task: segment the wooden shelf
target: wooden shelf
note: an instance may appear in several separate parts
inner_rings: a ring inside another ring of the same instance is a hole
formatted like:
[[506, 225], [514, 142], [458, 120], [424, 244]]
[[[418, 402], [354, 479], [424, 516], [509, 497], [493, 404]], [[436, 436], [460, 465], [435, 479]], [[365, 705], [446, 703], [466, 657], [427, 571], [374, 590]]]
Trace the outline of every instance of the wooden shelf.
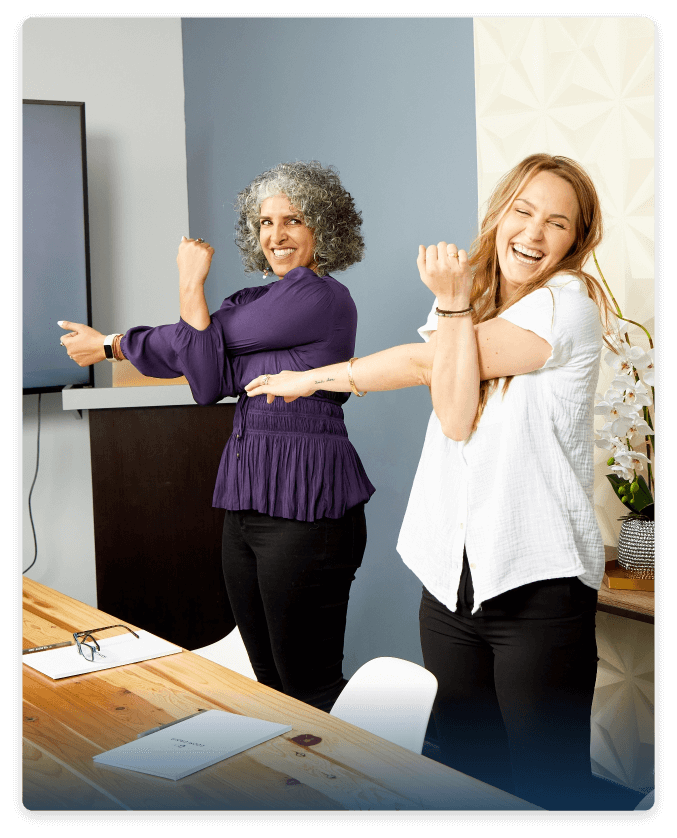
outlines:
[[[125, 386], [102, 388], [78, 388], [62, 391], [62, 405], [64, 410], [139, 408], [150, 407], [189, 405], [196, 407], [189, 384], [175, 384], [160, 386]], [[219, 404], [238, 402], [236, 397], [225, 397]]]
[[[597, 610], [632, 619], [654, 624], [655, 596], [654, 592], [614, 589], [610, 589], [603, 581], [598, 596]], [[617, 547], [605, 546], [606, 561], [617, 560]]]

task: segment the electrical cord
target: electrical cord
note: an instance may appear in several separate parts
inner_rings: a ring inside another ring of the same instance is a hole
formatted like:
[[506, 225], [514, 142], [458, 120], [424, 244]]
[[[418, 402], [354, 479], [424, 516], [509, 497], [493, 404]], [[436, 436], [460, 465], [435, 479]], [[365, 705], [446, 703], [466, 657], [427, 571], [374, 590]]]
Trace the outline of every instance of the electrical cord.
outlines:
[[29, 516], [33, 533], [35, 548], [35, 554], [32, 563], [22, 572], [24, 574], [33, 567], [37, 559], [38, 552], [38, 548], [36, 532], [32, 514], [31, 501], [34, 486], [37, 478], [39, 466], [40, 444], [41, 407], [41, 393], [38, 394], [37, 429], [37, 445], [36, 466], [35, 473], [29, 494], [28, 501]]

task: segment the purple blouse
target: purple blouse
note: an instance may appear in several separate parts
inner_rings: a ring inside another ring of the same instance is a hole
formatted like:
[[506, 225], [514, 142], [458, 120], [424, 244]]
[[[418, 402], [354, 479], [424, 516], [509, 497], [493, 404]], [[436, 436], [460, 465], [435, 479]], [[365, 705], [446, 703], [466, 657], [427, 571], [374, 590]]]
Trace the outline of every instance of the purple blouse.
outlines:
[[338, 518], [357, 503], [366, 502], [375, 491], [347, 435], [342, 406], [350, 394], [317, 391], [314, 396], [287, 403], [280, 397], [268, 406], [265, 395], [251, 398], [243, 394], [245, 385], [260, 374], [305, 370], [347, 360], [353, 355], [357, 322], [357, 310], [347, 288], [330, 276], [319, 277], [308, 268], [300, 267], [268, 285], [242, 289], [226, 299], [202, 332], [184, 322], [156, 327], [134, 327], [121, 340], [122, 352], [142, 374], [169, 379], [185, 374], [197, 404], [212, 404], [227, 396], [241, 395], [236, 407], [232, 433], [221, 456], [212, 505], [230, 510], [254, 510], [273, 516], [308, 521], [323, 517]]

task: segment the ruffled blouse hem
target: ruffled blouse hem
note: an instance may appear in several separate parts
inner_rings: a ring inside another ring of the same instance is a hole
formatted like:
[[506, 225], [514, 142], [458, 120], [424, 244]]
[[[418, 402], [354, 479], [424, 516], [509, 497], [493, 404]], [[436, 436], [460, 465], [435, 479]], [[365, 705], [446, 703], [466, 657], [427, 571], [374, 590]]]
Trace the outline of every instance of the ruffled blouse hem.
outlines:
[[306, 436], [249, 432], [241, 441], [231, 439], [224, 450], [213, 498], [213, 506], [233, 511], [254, 510], [271, 516], [311, 522], [324, 517], [338, 519], [355, 505], [368, 501], [375, 490], [368, 478], [357, 453], [347, 438], [315, 435]]

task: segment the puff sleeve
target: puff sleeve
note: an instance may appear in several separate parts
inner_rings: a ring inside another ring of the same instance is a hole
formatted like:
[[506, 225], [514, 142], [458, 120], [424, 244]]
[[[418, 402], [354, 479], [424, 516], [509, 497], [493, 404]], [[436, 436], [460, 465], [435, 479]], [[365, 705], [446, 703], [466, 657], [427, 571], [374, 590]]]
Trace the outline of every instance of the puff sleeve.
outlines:
[[499, 315], [503, 319], [540, 336], [551, 345], [551, 354], [541, 369], [568, 365], [583, 356], [598, 352], [601, 341], [601, 323], [597, 306], [589, 297], [584, 283], [575, 276], [557, 275], [545, 286], [527, 295]]
[[190, 385], [195, 402], [203, 405], [215, 403], [226, 396], [236, 395], [236, 390], [231, 360], [228, 355], [220, 328], [213, 322], [202, 332], [181, 320], [176, 324], [153, 327], [141, 326], [130, 329], [121, 340], [121, 348], [124, 355], [142, 374], [160, 378], [174, 378], [185, 375]]

